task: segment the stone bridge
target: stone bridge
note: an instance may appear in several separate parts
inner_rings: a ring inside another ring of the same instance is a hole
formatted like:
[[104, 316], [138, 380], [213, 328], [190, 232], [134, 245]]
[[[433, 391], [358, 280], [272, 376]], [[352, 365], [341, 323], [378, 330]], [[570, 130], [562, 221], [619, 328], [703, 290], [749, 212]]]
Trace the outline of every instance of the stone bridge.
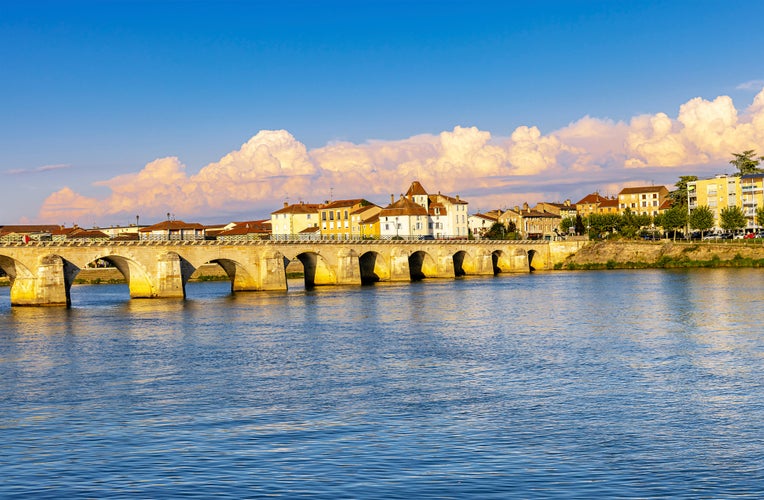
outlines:
[[128, 284], [131, 298], [184, 298], [186, 282], [199, 266], [211, 263], [219, 264], [231, 279], [231, 291], [287, 290], [286, 265], [296, 259], [303, 264], [306, 287], [325, 285], [357, 285], [379, 281], [412, 281], [427, 278], [452, 278], [468, 275], [493, 275], [503, 272], [529, 272], [535, 269], [552, 269], [555, 263], [576, 252], [584, 242], [439, 240], [431, 241], [354, 240], [350, 241], [315, 241], [293, 242], [257, 241], [247, 242], [191, 241], [92, 242], [40, 242], [0, 244], [0, 267], [11, 279], [10, 297], [12, 306], [70, 306], [70, 286], [81, 269], [98, 260], [108, 261], [121, 272]]

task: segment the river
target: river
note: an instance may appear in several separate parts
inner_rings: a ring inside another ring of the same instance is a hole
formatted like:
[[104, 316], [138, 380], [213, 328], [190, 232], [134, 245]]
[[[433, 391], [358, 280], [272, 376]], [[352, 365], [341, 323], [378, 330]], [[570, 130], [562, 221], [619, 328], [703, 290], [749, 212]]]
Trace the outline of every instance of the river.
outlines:
[[539, 273], [360, 287], [329, 287], [306, 291], [297, 281], [287, 293], [229, 293], [229, 283], [189, 283], [187, 300], [129, 300], [126, 285], [74, 286], [72, 309], [10, 308], [7, 286], [0, 291], [0, 498], [228, 497], [337, 498], [760, 498], [764, 493], [764, 271], [756, 269], [705, 269]]

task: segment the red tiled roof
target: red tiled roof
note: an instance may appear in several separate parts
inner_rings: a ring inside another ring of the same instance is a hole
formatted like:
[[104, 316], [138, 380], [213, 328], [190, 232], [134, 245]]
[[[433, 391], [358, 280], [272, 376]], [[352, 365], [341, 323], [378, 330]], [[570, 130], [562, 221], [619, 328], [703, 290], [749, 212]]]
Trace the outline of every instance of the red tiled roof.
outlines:
[[631, 187], [623, 188], [619, 193], [619, 195], [632, 194], [651, 193], [660, 191], [665, 189], [666, 190], [665, 186], [638, 186], [636, 187]]
[[401, 197], [400, 199], [388, 206], [382, 209], [379, 214], [380, 217], [393, 216], [428, 215], [427, 210], [421, 206], [406, 197]]
[[413, 181], [406, 194], [407, 197], [417, 195], [426, 195], [428, 194], [423, 187], [419, 181]]
[[320, 206], [320, 209], [330, 209], [351, 207], [365, 202], [370, 204], [367, 200], [361, 199], [349, 199], [347, 200], [336, 200], [326, 204]]
[[139, 232], [148, 232], [160, 230], [170, 230], [193, 229], [197, 229], [202, 230], [206, 227], [198, 223], [187, 223], [183, 221], [175, 220], [168, 220], [140, 229]]
[[289, 205], [271, 213], [272, 214], [301, 214], [318, 213], [320, 205], [318, 204], [301, 203]]

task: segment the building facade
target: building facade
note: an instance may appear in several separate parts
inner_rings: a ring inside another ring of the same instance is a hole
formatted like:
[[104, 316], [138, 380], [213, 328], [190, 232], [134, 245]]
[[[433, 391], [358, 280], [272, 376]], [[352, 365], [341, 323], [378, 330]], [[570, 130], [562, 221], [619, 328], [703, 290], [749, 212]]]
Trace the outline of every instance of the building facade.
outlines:
[[285, 202], [283, 208], [271, 213], [271, 221], [272, 239], [281, 240], [296, 239], [300, 239], [298, 235], [304, 230], [308, 228], [319, 228], [319, 205], [301, 202], [297, 204], [290, 205]]
[[632, 213], [642, 215], [657, 216], [660, 212], [661, 207], [668, 196], [669, 192], [665, 186], [640, 186], [638, 187], [630, 187], [622, 189], [618, 195], [618, 204], [619, 214], [623, 214], [626, 210], [630, 210]]

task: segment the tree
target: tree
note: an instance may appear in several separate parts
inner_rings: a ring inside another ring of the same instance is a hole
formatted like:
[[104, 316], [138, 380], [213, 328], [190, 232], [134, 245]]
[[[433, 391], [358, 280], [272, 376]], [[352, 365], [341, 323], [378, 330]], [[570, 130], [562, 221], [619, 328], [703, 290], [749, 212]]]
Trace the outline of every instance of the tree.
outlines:
[[561, 220], [559, 228], [562, 234], [569, 234], [570, 232], [570, 228], [574, 227], [575, 225], [575, 218], [571, 217], [566, 217]]
[[687, 183], [699, 180], [697, 176], [680, 176], [678, 181], [675, 185], [676, 189], [668, 194], [672, 201], [673, 206], [679, 205], [687, 208], [688, 200], [688, 190]]
[[687, 212], [685, 206], [674, 206], [665, 211], [660, 219], [661, 224], [665, 231], [673, 231], [674, 240], [676, 240], [676, 233], [678, 229], [683, 228], [687, 222]]
[[741, 208], [736, 206], [723, 208], [720, 214], [720, 219], [721, 227], [727, 231], [733, 231], [744, 228], [747, 223], [747, 219]]
[[506, 238], [507, 230], [503, 223], [499, 222], [495, 222], [488, 230], [485, 234], [483, 238], [494, 240], [502, 240]]
[[764, 206], [763, 206], [756, 208], [756, 222], [760, 227], [764, 227]]
[[583, 219], [580, 214], [576, 214], [575, 227], [575, 234], [580, 235], [584, 234], [585, 230], [585, 225], [584, 227]]
[[701, 231], [701, 237], [703, 236], [705, 231], [709, 230], [713, 225], [714, 221], [714, 217], [713, 213], [708, 206], [703, 205], [694, 209], [689, 216], [689, 223], [691, 228]]
[[760, 173], [763, 171], [757, 167], [764, 158], [764, 157], [760, 156], [756, 158], [756, 154], [754, 150], [747, 150], [740, 153], [733, 153], [733, 158], [729, 163], [735, 166], [738, 170], [738, 176], [755, 173]]

